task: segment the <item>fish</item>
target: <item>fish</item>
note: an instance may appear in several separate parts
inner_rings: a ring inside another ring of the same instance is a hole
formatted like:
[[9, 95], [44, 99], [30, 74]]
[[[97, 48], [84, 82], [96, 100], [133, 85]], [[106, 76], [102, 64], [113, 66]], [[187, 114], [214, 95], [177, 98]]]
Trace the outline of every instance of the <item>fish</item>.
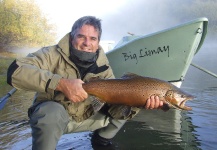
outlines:
[[97, 97], [97, 100], [101, 101], [103, 105], [106, 103], [110, 104], [127, 105], [125, 106], [144, 108], [148, 99], [153, 95], [158, 96], [160, 100], [161, 100], [171, 108], [182, 110], [186, 110], [188, 111], [193, 109], [185, 104], [188, 100], [193, 100], [194, 96], [182, 90], [169, 82], [160, 79], [142, 76], [132, 73], [125, 73], [121, 78], [111, 79], [95, 79], [90, 81], [83, 84], [83, 88], [89, 95]]

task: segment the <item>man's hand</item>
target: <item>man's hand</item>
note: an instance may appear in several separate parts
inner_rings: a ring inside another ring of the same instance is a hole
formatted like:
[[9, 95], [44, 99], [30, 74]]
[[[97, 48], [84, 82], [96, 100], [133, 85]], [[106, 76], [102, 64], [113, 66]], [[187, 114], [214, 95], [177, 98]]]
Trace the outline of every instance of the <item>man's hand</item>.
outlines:
[[75, 102], [80, 102], [84, 100], [88, 97], [88, 95], [84, 89], [83, 89], [82, 85], [84, 82], [82, 80], [78, 79], [67, 79], [61, 78], [59, 82], [56, 89], [57, 91], [61, 91], [70, 101]]
[[147, 101], [145, 107], [147, 109], [161, 109], [165, 111], [169, 110], [169, 108], [167, 104], [164, 104], [162, 100], [160, 100], [158, 96], [156, 96], [152, 95]]

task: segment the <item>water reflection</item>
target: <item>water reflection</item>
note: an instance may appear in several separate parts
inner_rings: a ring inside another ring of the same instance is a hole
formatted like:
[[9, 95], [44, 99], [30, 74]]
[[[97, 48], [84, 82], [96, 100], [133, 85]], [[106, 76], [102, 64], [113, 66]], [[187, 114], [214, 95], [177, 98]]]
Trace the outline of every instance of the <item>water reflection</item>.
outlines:
[[200, 149], [197, 147], [200, 143], [195, 143], [196, 139], [195, 135], [192, 132], [193, 126], [191, 126], [191, 120], [186, 120], [183, 116], [183, 112], [176, 110], [169, 110], [168, 112], [164, 112], [159, 110], [160, 111], [142, 111], [131, 121], [126, 124], [118, 135], [118, 136], [114, 139], [118, 141], [120, 149], [147, 149], [160, 150], [164, 149], [167, 150], [174, 149], [178, 150], [185, 149]]

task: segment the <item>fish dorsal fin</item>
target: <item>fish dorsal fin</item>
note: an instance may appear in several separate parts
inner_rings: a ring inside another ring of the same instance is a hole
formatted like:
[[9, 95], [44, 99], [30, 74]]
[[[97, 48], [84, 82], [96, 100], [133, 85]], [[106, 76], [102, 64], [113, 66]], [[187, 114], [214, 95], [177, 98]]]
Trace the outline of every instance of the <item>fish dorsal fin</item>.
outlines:
[[136, 78], [137, 78], [142, 76], [132, 73], [131, 73], [127, 72], [129, 73], [124, 73], [122, 77], [120, 78], [123, 79]]

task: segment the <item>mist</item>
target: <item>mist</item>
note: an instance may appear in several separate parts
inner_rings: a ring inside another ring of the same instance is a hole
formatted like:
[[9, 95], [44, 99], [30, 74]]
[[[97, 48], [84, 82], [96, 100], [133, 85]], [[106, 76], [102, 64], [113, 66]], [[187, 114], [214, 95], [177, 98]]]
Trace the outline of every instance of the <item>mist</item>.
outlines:
[[102, 40], [112, 40], [116, 43], [124, 36], [129, 35], [128, 32], [132, 33], [136, 35], [145, 35], [163, 30], [198, 18], [205, 17], [209, 18], [206, 13], [206, 11], [201, 10], [200, 12], [194, 13], [193, 10], [190, 16], [188, 11], [185, 9], [194, 1], [188, 0], [179, 1], [177, 0], [154, 0], [150, 1], [138, 0], [130, 0], [125, 3], [117, 10], [101, 16], [102, 22], [103, 33], [102, 34]]
[[[127, 35], [128, 32], [132, 33], [136, 35], [145, 35], [163, 30], [198, 18], [205, 17], [209, 18], [209, 25], [216, 26], [217, 22], [216, 23], [217, 17], [216, 18], [217, 10], [217, 1], [211, 0], [150, 0], [152, 1], [144, 0], [117, 0], [119, 1], [111, 0], [110, 1], [104, 0], [91, 0], [93, 1], [82, 0], [78, 1], [70, 0], [55, 1], [49, 0], [44, 1], [36, 0], [41, 8], [42, 10], [53, 24], [57, 25], [57, 29], [58, 39], [55, 41], [58, 42], [66, 33], [70, 32], [72, 26], [75, 21], [79, 18], [86, 15], [91, 15], [101, 19], [102, 21], [102, 27], [103, 31], [101, 40], [112, 41], [116, 43], [121, 40], [122, 37]], [[52, 7], [50, 7], [50, 3], [52, 3]]]
[[176, 24], [176, 20], [173, 19], [169, 13], [166, 4], [171, 0], [165, 0], [163, 6], [158, 4], [163, 2], [159, 0], [150, 2], [148, 1], [141, 0], [137, 0], [135, 1], [128, 1], [130, 2], [124, 4], [120, 9], [106, 16], [103, 16], [102, 20], [103, 32], [102, 36], [102, 40], [113, 40], [116, 42], [122, 38], [124, 36], [128, 35], [127, 32], [134, 33], [132, 34], [139, 35], [144, 35], [161, 30], [168, 27], [168, 26], [172, 26]]

